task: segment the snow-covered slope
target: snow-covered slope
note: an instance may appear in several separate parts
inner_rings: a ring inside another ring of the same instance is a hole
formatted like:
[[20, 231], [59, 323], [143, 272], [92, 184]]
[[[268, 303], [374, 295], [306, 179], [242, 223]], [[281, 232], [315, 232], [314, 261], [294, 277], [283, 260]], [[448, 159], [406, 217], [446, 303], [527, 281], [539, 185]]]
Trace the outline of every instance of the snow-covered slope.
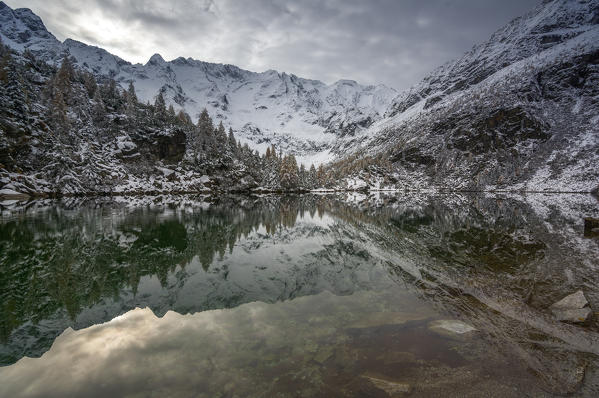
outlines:
[[30, 10], [23, 8], [13, 10], [0, 0], [0, 35], [5, 45], [21, 51], [28, 49], [37, 53], [43, 53], [48, 57], [56, 56], [60, 49], [60, 43], [46, 28], [41, 19]]
[[51, 62], [60, 62], [63, 52], [72, 55], [80, 66], [101, 75], [109, 75], [125, 87], [132, 80], [142, 101], [152, 101], [159, 91], [177, 108], [184, 108], [194, 119], [205, 106], [213, 118], [234, 129], [238, 138], [261, 151], [272, 144], [282, 151], [294, 153], [305, 164], [341, 160], [329, 175], [329, 184], [344, 188], [429, 188], [479, 190], [487, 189], [573, 191], [588, 191], [599, 188], [599, 100], [599, 0], [554, 0], [544, 2], [527, 14], [512, 21], [459, 59], [443, 65], [412, 88], [399, 94], [384, 86], [363, 86], [353, 81], [342, 80], [330, 85], [271, 70], [261, 73], [246, 71], [231, 65], [212, 64], [182, 57], [168, 62], [156, 53], [145, 65], [133, 65], [101, 49], [68, 39], [63, 44], [55, 39], [30, 10], [12, 10], [0, 2], [0, 35], [7, 44], [19, 50], [27, 48]]
[[305, 163], [321, 163], [335, 156], [330, 151], [339, 137], [353, 135], [381, 118], [397, 94], [395, 90], [382, 85], [364, 86], [350, 80], [341, 80], [331, 85], [318, 81], [299, 78], [294, 75], [271, 70], [261, 73], [250, 72], [232, 65], [214, 64], [183, 57], [167, 62], [158, 54], [153, 55], [145, 65], [129, 63], [102, 49], [69, 39], [61, 43], [47, 30], [40, 19], [28, 9], [12, 9], [0, 1], [0, 36], [5, 44], [20, 51], [27, 49], [49, 61], [58, 63], [66, 52], [72, 55], [80, 66], [97, 74], [110, 76], [126, 87], [131, 80], [135, 84], [139, 100], [152, 102], [159, 91], [178, 109], [184, 108], [195, 121], [205, 106], [213, 118], [234, 129], [238, 138], [262, 152], [272, 144], [282, 151], [296, 154]]
[[545, 2], [529, 13], [514, 20], [491, 36], [488, 41], [475, 47], [461, 58], [440, 67], [419, 83], [396, 98], [384, 118], [350, 139], [338, 142], [335, 151], [351, 153], [355, 159], [362, 159], [366, 155], [382, 155], [391, 165], [390, 184], [397, 187], [412, 188], [432, 187], [446, 189], [502, 189], [536, 191], [589, 191], [599, 186], [599, 97], [599, 0], [555, 0]]

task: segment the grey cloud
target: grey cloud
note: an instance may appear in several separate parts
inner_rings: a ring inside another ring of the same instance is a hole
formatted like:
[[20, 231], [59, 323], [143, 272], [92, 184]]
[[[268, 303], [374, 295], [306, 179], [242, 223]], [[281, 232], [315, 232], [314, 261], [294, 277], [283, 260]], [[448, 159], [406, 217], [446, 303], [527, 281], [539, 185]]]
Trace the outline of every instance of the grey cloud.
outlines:
[[353, 79], [363, 83], [382, 83], [401, 89], [409, 87], [439, 65], [456, 58], [506, 23], [536, 6], [540, 0], [430, 0], [425, 2], [417, 0], [306, 0], [302, 1], [290, 0], [273, 1], [263, 0], [214, 0], [165, 2], [157, 0], [86, 0], [82, 1], [60, 0], [7, 0], [11, 7], [28, 7], [40, 15], [51, 31], [61, 39], [68, 37], [103, 47], [132, 62], [144, 62], [156, 51], [168, 59], [184, 56], [212, 62], [228, 63], [256, 71], [274, 69], [328, 82], [342, 78]]

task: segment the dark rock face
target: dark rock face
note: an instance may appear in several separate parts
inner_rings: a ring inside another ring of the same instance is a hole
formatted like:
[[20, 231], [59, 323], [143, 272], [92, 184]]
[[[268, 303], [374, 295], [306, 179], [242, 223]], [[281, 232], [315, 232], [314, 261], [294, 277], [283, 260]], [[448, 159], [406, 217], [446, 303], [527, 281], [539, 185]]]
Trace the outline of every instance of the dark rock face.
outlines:
[[[486, 116], [470, 115], [458, 121], [448, 136], [447, 148], [455, 148], [465, 152], [471, 152], [478, 155], [493, 151], [509, 149], [514, 147], [519, 143], [528, 140], [538, 140], [543, 141], [549, 138], [546, 126], [541, 122], [528, 115], [524, 109], [518, 107], [511, 109], [499, 109]], [[458, 126], [467, 126], [472, 125], [468, 130], [462, 129]], [[438, 131], [446, 130], [440, 125]]]
[[155, 152], [160, 159], [172, 163], [176, 163], [182, 160], [185, 154], [186, 146], [186, 135], [181, 131], [177, 131], [171, 136], [160, 135], [156, 141], [157, 143]]

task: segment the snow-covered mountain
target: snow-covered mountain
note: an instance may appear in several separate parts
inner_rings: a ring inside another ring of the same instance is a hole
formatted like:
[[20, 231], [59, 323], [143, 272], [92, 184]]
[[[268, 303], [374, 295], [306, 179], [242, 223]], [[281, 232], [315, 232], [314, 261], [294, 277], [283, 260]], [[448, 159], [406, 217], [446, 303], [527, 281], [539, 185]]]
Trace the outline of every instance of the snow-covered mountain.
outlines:
[[271, 144], [284, 151], [294, 153], [303, 164], [337, 161], [329, 171], [326, 186], [346, 189], [371, 188], [554, 191], [584, 191], [599, 190], [599, 66], [599, 0], [547, 0], [524, 16], [515, 19], [457, 60], [443, 65], [413, 87], [399, 94], [384, 86], [362, 86], [355, 82], [343, 80], [330, 85], [274, 71], [259, 73], [246, 71], [231, 65], [212, 64], [182, 57], [169, 62], [156, 54], [144, 65], [133, 65], [99, 48], [68, 39], [61, 43], [48, 32], [39, 18], [27, 9], [13, 10], [0, 2], [0, 35], [6, 44], [17, 50], [28, 49], [46, 61], [58, 63], [66, 52], [74, 57], [80, 66], [97, 74], [111, 76], [123, 86], [134, 81], [140, 100], [152, 101], [159, 91], [177, 108], [184, 108], [194, 119], [205, 106], [214, 119], [232, 127], [241, 140], [262, 151]]
[[139, 100], [152, 102], [160, 90], [168, 103], [172, 103], [176, 109], [184, 108], [195, 121], [205, 106], [214, 120], [233, 128], [238, 138], [262, 152], [272, 144], [285, 152], [294, 153], [305, 163], [320, 163], [334, 156], [329, 152], [339, 137], [354, 135], [382, 117], [398, 92], [384, 85], [364, 86], [350, 80], [342, 80], [330, 85], [319, 81], [300, 78], [294, 75], [271, 70], [261, 73], [250, 72], [231, 65], [209, 63], [183, 57], [167, 62], [158, 54], [153, 55], [145, 65], [129, 63], [103, 49], [69, 39], [62, 43], [49, 33], [40, 18], [28, 9], [12, 9], [0, 1], [0, 36], [5, 44], [17, 50], [30, 49], [36, 56], [58, 64], [66, 52], [72, 55], [80, 66], [97, 74], [109, 76], [126, 88], [129, 82], [134, 82]]
[[[599, 170], [596, 166], [599, 160], [599, 0], [554, 0], [545, 1], [532, 11], [514, 20], [493, 34], [488, 41], [476, 46], [461, 58], [443, 65], [412, 88], [400, 94], [393, 102], [383, 119], [351, 138], [338, 143], [334, 151], [349, 153], [358, 160], [377, 155], [389, 162], [387, 175], [388, 185], [413, 189], [427, 187], [474, 190], [504, 189], [534, 191], [590, 191], [599, 187]], [[347, 185], [374, 185], [367, 171], [362, 171], [348, 179]]]

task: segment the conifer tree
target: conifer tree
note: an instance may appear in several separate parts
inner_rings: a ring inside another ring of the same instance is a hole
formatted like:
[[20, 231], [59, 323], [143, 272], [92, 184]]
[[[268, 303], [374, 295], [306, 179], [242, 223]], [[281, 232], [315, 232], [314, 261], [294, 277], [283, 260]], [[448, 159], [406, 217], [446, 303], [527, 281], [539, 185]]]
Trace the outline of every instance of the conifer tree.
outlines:
[[317, 173], [314, 164], [311, 164], [311, 166], [308, 173], [308, 182], [309, 188], [315, 188], [317, 185]]
[[167, 115], [170, 122], [174, 122], [176, 116], [174, 108], [172, 104], [170, 104], [167, 111]]
[[132, 81], [130, 81], [129, 84], [127, 91], [128, 95], [128, 100], [133, 102], [133, 104], [137, 104], [138, 100], [134, 86]]
[[106, 115], [106, 111], [103, 99], [102, 98], [100, 90], [96, 90], [93, 98], [94, 104], [92, 110], [93, 121], [98, 125], [104, 124], [105, 119]]
[[216, 137], [217, 145], [220, 150], [224, 150], [227, 146], [227, 136], [226, 131], [222, 122], [221, 120], [216, 130]]
[[281, 186], [286, 189], [294, 189], [298, 187], [299, 183], [298, 168], [297, 163], [295, 158], [292, 154], [284, 157], [281, 163], [280, 176]]
[[167, 112], [166, 105], [162, 92], [159, 92], [157, 96], [156, 97], [154, 105], [154, 114], [159, 124], [163, 124], [166, 122], [167, 118]]
[[233, 151], [233, 154], [236, 150], [236, 140], [232, 129], [231, 127], [229, 128], [228, 143], [229, 147], [232, 153]]
[[62, 61], [61, 67], [59, 69], [54, 78], [54, 84], [56, 89], [60, 91], [64, 98], [64, 100], [71, 95], [71, 88], [75, 73], [71, 62], [67, 55], [65, 56]]
[[97, 89], [97, 85], [96, 80], [92, 74], [86, 71], [82, 71], [80, 77], [81, 75], [81, 80], [87, 91], [88, 95], [89, 98], [93, 98], [95, 93]]
[[198, 134], [201, 147], [203, 151], [212, 153], [214, 136], [214, 129], [213, 122], [206, 109], [204, 108], [200, 114], [197, 125], [198, 129]]
[[204, 136], [212, 136], [213, 134], [214, 129], [213, 122], [206, 109], [205, 107], [200, 114], [197, 125], [199, 129], [200, 134]]

